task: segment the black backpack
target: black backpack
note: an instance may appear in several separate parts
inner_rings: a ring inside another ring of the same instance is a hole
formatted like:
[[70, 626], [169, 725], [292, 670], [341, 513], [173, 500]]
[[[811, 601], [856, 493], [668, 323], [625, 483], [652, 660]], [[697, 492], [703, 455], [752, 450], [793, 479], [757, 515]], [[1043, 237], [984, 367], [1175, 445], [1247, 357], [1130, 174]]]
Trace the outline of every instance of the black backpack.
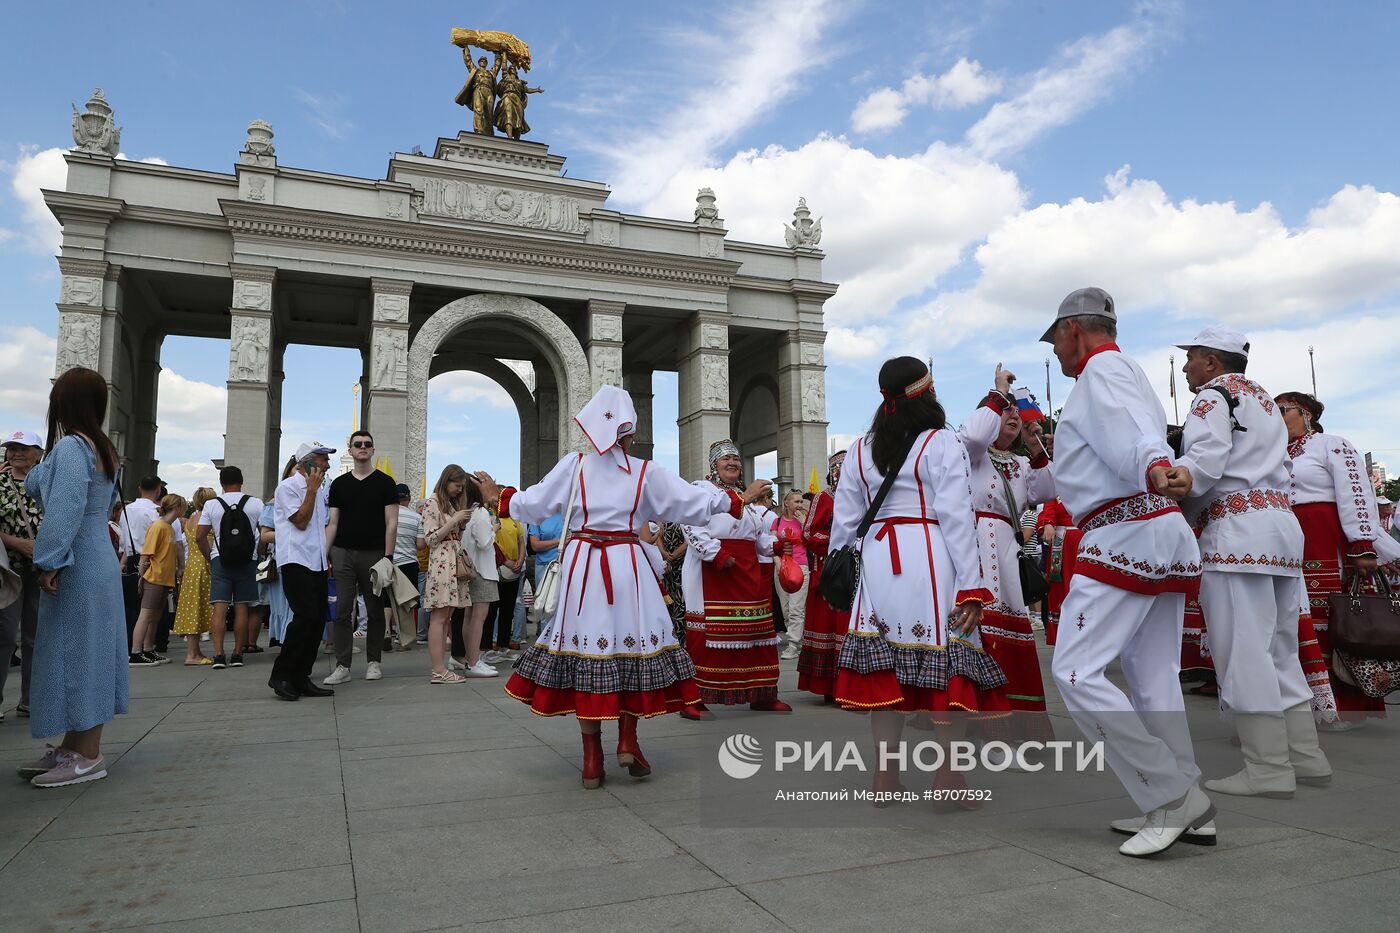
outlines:
[[251, 497], [245, 494], [234, 506], [225, 502], [218, 533], [219, 559], [224, 566], [231, 567], [244, 566], [252, 561], [256, 546], [252, 525], [244, 510], [244, 506]]

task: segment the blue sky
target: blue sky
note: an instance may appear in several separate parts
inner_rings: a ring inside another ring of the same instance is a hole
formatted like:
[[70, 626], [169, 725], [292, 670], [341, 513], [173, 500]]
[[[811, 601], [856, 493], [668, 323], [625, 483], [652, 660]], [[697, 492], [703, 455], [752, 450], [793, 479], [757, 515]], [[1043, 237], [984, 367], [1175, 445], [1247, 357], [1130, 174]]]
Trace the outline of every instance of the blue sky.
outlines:
[[[1072, 4], [820, 2], [677, 4], [343, 3], [72, 4], [7, 13], [7, 32], [25, 39], [1, 63], [7, 100], [0, 150], [0, 429], [40, 425], [56, 323], [56, 236], [36, 189], [60, 185], [71, 110], [100, 85], [115, 109], [127, 157], [230, 172], [250, 118], [272, 122], [281, 164], [380, 178], [391, 151], [431, 145], [470, 123], [451, 100], [462, 80], [461, 58], [446, 40], [451, 25], [511, 30], [530, 43], [543, 94], [531, 99], [532, 138], [569, 157], [569, 175], [608, 182], [617, 209], [689, 218], [697, 186], [713, 186], [732, 237], [776, 243], [799, 195], [824, 219], [827, 278], [843, 286], [828, 306], [828, 400], [832, 434], [858, 433], [875, 405], [874, 374], [884, 356], [906, 351], [935, 358], [935, 381], [954, 422], [971, 410], [1000, 360], [1043, 393], [1046, 349], [1034, 342], [1062, 295], [1081, 284], [1101, 284], [1119, 299], [1122, 343], [1166, 393], [1169, 348], [1216, 318], [1246, 329], [1255, 342], [1254, 374], [1271, 391], [1308, 387], [1307, 346], [1314, 345], [1327, 425], [1400, 468], [1400, 441], [1380, 412], [1400, 404], [1394, 373], [1400, 333], [1393, 323], [1400, 286], [1400, 139], [1393, 120], [1400, 7], [1382, 2], [1331, 4], [1077, 2]], [[206, 481], [221, 450], [227, 341], [169, 338], [164, 351], [158, 456], [168, 479]], [[513, 477], [518, 424], [503, 391], [463, 375], [433, 381], [431, 467], [451, 459]], [[290, 349], [284, 442], [345, 437], [359, 361], [350, 351]], [[675, 463], [675, 427], [657, 417], [658, 459]], [[674, 376], [658, 375], [657, 413], [674, 409]], [[1053, 395], [1062, 401], [1070, 383], [1056, 376]]]

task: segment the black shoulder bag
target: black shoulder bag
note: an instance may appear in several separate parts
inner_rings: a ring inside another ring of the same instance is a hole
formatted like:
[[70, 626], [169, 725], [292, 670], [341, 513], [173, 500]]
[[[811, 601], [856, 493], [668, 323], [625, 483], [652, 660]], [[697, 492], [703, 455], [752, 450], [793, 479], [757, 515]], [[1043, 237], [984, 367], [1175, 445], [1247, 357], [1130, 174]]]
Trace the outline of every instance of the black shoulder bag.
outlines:
[[832, 608], [839, 612], [849, 612], [852, 607], [861, 569], [861, 558], [859, 547], [902, 467], [913, 445], [911, 440], [898, 466], [887, 474], [856, 531], [853, 543], [844, 546], [829, 555], [822, 566], [820, 585], [821, 595]]

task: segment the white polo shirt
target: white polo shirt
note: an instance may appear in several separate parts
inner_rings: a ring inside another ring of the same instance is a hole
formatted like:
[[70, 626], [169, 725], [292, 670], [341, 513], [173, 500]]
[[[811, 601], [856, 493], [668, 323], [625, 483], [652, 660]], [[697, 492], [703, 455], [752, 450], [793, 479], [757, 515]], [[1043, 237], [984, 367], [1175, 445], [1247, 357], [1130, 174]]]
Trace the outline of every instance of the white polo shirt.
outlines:
[[328, 570], [325, 542], [328, 519], [325, 495], [317, 495], [312, 515], [305, 529], [298, 529], [289, 519], [300, 509], [306, 493], [307, 483], [306, 476], [297, 470], [277, 486], [274, 502], [275, 551], [279, 568], [291, 564], [298, 564], [314, 571]]

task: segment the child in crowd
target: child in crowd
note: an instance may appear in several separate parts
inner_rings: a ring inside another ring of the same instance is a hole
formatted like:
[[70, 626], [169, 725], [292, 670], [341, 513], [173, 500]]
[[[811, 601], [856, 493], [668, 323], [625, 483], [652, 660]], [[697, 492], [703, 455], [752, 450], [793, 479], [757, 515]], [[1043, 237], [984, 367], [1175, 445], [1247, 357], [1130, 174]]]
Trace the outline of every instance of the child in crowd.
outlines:
[[182, 496], [171, 494], [160, 499], [160, 518], [149, 527], [142, 548], [139, 567], [141, 604], [132, 639], [132, 649], [129, 659], [130, 666], [144, 666], [168, 663], [168, 659], [154, 651], [158, 624], [165, 612], [170, 594], [177, 585], [177, 559], [173, 525], [186, 512], [187, 502]]

